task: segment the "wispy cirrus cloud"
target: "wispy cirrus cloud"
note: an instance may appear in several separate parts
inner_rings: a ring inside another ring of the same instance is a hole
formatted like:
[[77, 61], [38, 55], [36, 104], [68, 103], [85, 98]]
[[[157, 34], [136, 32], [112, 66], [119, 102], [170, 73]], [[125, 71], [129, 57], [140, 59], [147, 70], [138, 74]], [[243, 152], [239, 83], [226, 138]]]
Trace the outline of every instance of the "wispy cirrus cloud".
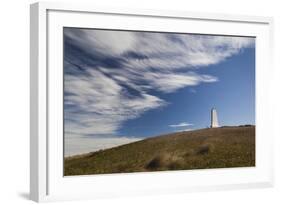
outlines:
[[174, 132], [185, 132], [195, 130], [193, 129], [179, 129]]
[[119, 128], [123, 121], [137, 117], [145, 111], [165, 105], [165, 102], [157, 97], [144, 92], [138, 94], [138, 96], [131, 97], [127, 90], [125, 90], [117, 82], [103, 74], [103, 73], [93, 69], [89, 69], [84, 76], [65, 75], [65, 92], [68, 93], [65, 97], [65, 130], [71, 137], [71, 134], [76, 136], [81, 135], [79, 136], [94, 134], [99, 135], [112, 134]]
[[181, 123], [169, 125], [169, 127], [177, 128], [178, 127], [183, 127], [192, 126], [193, 124], [185, 122], [181, 122]]
[[240, 53], [243, 49], [254, 45], [254, 38], [199, 35], [183, 34], [139, 32], [64, 28], [64, 79], [65, 83], [64, 100], [65, 137], [70, 139], [90, 136], [114, 136], [125, 121], [139, 117], [147, 111], [165, 106], [170, 104], [153, 93], [157, 92], [164, 93], [172, 93], [184, 87], [195, 86], [204, 83], [213, 83], [219, 81], [217, 77], [198, 72], [200, 68], [219, 63], [234, 55]]

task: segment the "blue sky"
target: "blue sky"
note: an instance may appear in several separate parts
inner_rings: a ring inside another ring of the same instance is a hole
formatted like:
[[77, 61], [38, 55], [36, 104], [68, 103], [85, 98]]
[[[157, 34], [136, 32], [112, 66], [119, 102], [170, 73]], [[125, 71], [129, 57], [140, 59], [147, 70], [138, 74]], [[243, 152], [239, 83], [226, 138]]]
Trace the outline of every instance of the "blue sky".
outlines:
[[103, 149], [161, 134], [187, 130], [204, 128], [210, 125], [210, 111], [213, 106], [217, 109], [220, 125], [230, 125], [255, 124], [255, 39], [250, 37], [217, 36], [184, 34], [119, 31], [70, 28], [64, 28], [64, 99], [65, 145], [66, 155], [70, 155]]

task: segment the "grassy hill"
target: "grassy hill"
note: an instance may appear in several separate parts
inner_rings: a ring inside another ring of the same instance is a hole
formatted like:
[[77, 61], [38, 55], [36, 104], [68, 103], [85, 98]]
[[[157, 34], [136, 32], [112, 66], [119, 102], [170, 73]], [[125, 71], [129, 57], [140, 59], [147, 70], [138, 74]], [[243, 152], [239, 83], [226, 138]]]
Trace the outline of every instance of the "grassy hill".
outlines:
[[239, 167], [244, 167], [255, 166], [255, 126], [240, 126], [238, 127], [232, 127], [210, 128], [192, 131], [179, 132], [155, 137], [117, 147], [96, 152], [65, 158], [64, 163], [64, 175], [82, 175], [97, 174], [116, 173], [137, 172], [150, 171], [173, 170], [201, 169], [212, 168]]

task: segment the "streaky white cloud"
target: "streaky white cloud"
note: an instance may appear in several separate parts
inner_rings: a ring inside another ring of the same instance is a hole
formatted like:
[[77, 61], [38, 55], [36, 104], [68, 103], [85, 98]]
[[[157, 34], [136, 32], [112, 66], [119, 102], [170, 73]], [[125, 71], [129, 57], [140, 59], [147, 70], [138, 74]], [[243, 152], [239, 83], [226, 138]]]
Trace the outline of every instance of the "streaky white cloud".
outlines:
[[221, 36], [199, 35], [177, 34], [161, 33], [156, 35], [153, 33], [137, 33], [136, 35], [135, 46], [131, 50], [135, 51], [141, 56], [145, 56], [148, 58], [136, 59], [128, 59], [128, 66], [131, 66], [140, 69], [151, 67], [173, 70], [184, 69], [195, 67], [206, 66], [218, 63], [233, 55], [237, 54], [244, 48], [253, 46], [255, 41], [254, 38], [241, 37]]
[[179, 129], [174, 132], [185, 132], [195, 130], [193, 129]]
[[132, 48], [135, 42], [135, 35], [130, 32], [119, 31], [101, 30], [83, 29], [79, 29], [65, 28], [65, 33], [64, 31], [65, 36], [71, 39], [72, 43], [76, 46], [89, 53], [96, 55], [101, 54], [109, 56], [114, 55], [119, 55]]
[[210, 83], [218, 81], [217, 77], [206, 75], [199, 75], [192, 73], [179, 74], [169, 73], [148, 73], [146, 77], [146, 78], [150, 83], [150, 84], [153, 88], [163, 92], [166, 93], [170, 93], [187, 86], [193, 86], [197, 85], [201, 83]]
[[144, 92], [140, 93], [138, 97], [131, 98], [127, 96], [125, 91], [117, 82], [98, 71], [94, 69], [90, 69], [86, 76], [80, 77], [82, 76], [66, 75], [65, 78], [65, 92], [72, 94], [64, 97], [65, 104], [71, 105], [75, 105], [75, 110], [71, 107], [65, 107], [65, 117], [66, 121], [65, 126], [65, 130], [68, 134], [65, 137], [69, 137], [80, 134], [80, 136], [92, 134], [111, 134], [115, 132], [125, 120], [136, 118], [147, 110], [157, 108], [166, 104], [162, 99]]
[[175, 127], [173, 128], [182, 127], [192, 126], [193, 124], [185, 122], [181, 122], [181, 123], [169, 125], [169, 127]]

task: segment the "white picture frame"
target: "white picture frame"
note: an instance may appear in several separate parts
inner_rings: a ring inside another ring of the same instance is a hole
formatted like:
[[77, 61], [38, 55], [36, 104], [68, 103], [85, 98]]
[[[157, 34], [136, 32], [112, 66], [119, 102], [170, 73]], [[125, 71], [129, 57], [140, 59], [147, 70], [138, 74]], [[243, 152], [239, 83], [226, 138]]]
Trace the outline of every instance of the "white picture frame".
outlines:
[[[273, 19], [269, 17], [245, 16], [177, 11], [166, 11], [112, 8], [98, 8], [94, 5], [66, 3], [53, 3], [39, 2], [31, 5], [30, 20], [30, 66], [31, 72], [30, 93], [30, 114], [31, 118], [30, 137], [30, 199], [38, 202], [45, 201], [83, 199], [150, 194], [172, 193], [229, 189], [267, 187], [273, 186], [273, 134], [270, 128], [272, 119], [271, 103], [267, 97], [271, 87], [270, 76], [273, 71], [272, 61], [273, 39]], [[173, 30], [187, 32], [181, 25], [190, 25], [189, 32], [215, 34], [256, 36], [257, 40], [256, 57], [256, 147], [256, 168], [237, 168], [167, 172], [120, 174], [69, 177], [63, 177], [62, 168], [62, 116], [61, 85], [62, 73], [59, 67], [62, 67], [62, 30], [63, 26], [84, 27], [90, 27], [164, 31]], [[113, 17], [116, 21], [112, 22]]]

